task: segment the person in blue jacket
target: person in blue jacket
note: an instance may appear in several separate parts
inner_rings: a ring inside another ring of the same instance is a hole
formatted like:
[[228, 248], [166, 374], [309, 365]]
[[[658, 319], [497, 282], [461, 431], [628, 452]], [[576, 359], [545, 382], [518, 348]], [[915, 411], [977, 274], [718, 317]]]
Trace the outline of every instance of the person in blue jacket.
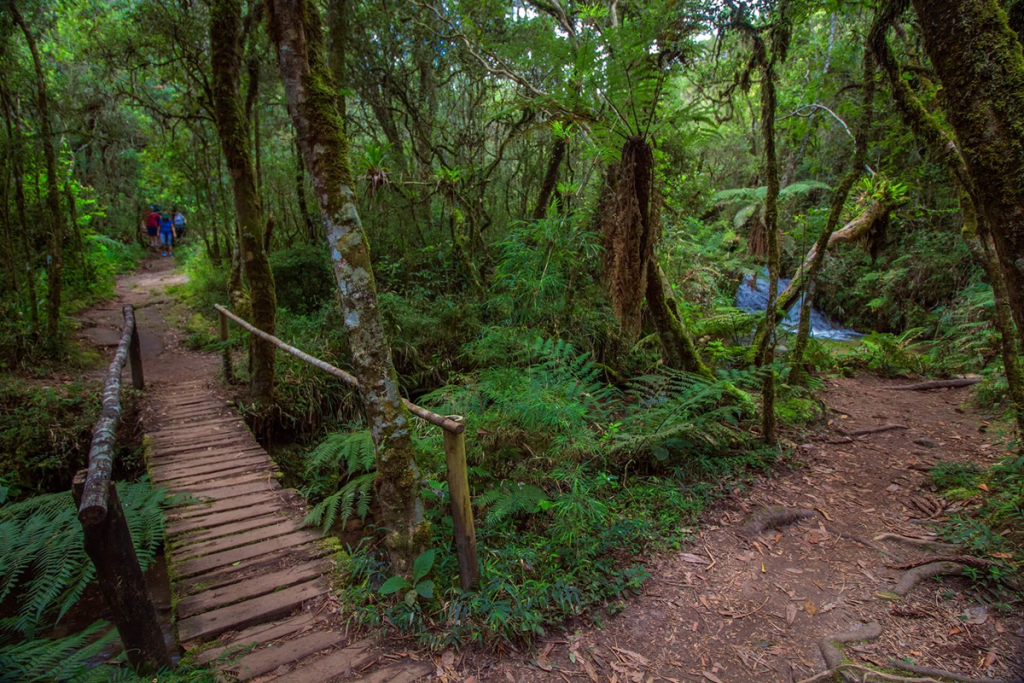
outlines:
[[168, 256], [173, 257], [173, 245], [176, 234], [173, 222], [169, 215], [165, 213], [160, 216], [160, 242], [164, 249], [162, 256]]

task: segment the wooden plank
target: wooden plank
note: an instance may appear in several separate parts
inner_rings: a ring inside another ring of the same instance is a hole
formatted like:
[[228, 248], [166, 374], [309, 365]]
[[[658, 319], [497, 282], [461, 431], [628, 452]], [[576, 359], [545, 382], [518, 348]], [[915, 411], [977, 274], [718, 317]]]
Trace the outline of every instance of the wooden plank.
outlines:
[[317, 535], [307, 531], [299, 531], [249, 545], [173, 564], [173, 574], [179, 578], [186, 578], [204, 573], [225, 566], [230, 566], [237, 562], [252, 559], [271, 552], [294, 546], [312, 543], [320, 539]]
[[195, 421], [195, 422], [169, 426], [165, 435], [164, 431], [153, 433], [150, 440], [158, 447], [174, 447], [179, 445], [192, 443], [198, 440], [222, 436], [230, 434], [252, 434], [236, 423], [227, 424], [205, 421]]
[[280, 512], [283, 507], [275, 501], [266, 501], [251, 507], [231, 510], [217, 513], [197, 519], [192, 518], [174, 522], [169, 522], [166, 527], [166, 532], [169, 538], [174, 538], [192, 531], [207, 531], [214, 532], [221, 526], [256, 516]]
[[208, 640], [227, 631], [241, 629], [253, 624], [283, 616], [298, 608], [306, 601], [325, 594], [327, 589], [324, 581], [320, 578], [263, 596], [177, 621], [179, 640], [183, 643]]
[[[434, 666], [427, 662], [407, 659], [374, 671], [367, 675], [354, 680], [353, 683], [414, 683], [435, 672]], [[305, 679], [311, 681], [320, 679]], [[278, 682], [283, 679], [274, 679]]]
[[324, 561], [318, 560], [304, 563], [278, 571], [264, 574], [254, 578], [214, 589], [210, 589], [179, 599], [176, 605], [176, 612], [178, 619], [184, 618], [230, 605], [257, 597], [316, 578], [326, 571], [327, 567]]
[[212, 488], [205, 488], [201, 490], [195, 490], [184, 488], [174, 491], [178, 493], [189, 493], [202, 500], [225, 501], [233, 498], [265, 492], [272, 492], [280, 489], [280, 485], [275, 479], [264, 478], [264, 480], [235, 485], [225, 481], [223, 486]]
[[258, 445], [251, 433], [238, 433], [230, 434], [219, 434], [209, 438], [193, 439], [186, 443], [173, 445], [163, 444], [153, 441], [154, 448], [158, 454], [166, 456], [206, 449], [211, 450], [215, 448], [226, 448], [241, 442], [246, 442]]
[[149, 472], [154, 481], [169, 482], [174, 480], [200, 476], [250, 467], [257, 468], [262, 468], [273, 465], [272, 461], [261, 451], [255, 451], [250, 455], [234, 458], [227, 458], [199, 465], [182, 464], [177, 466], [169, 465], [149, 468]]
[[253, 529], [272, 525], [292, 518], [273, 508], [270, 513], [252, 517], [251, 514], [234, 523], [227, 524], [209, 529], [199, 530], [193, 533], [184, 533], [177, 537], [171, 535], [167, 536], [173, 539], [173, 544], [178, 547], [205, 542]]
[[352, 671], [356, 671], [370, 663], [376, 658], [377, 654], [369, 650], [370, 645], [369, 641], [365, 640], [353, 644], [331, 654], [308, 663], [284, 675], [274, 679], [274, 683], [317, 683], [341, 677], [348, 677]]
[[257, 650], [243, 657], [240, 661], [226, 669], [240, 681], [245, 681], [276, 670], [283, 666], [290, 666], [299, 660], [329, 648], [333, 650], [344, 645], [344, 635], [335, 631], [323, 630], [310, 632], [293, 639], [276, 643], [269, 647]]
[[172, 513], [166, 518], [170, 521], [193, 519], [252, 505], [264, 502], [273, 502], [277, 500], [283, 507], [284, 501], [279, 497], [284, 490], [270, 491], [271, 495], [264, 493], [258, 493], [220, 500], [214, 500], [204, 503], [197, 503], [176, 508], [181, 511]]
[[188, 657], [189, 661], [196, 665], [203, 665], [216, 659], [223, 653], [233, 648], [244, 647], [291, 636], [311, 629], [320, 621], [311, 613], [305, 612], [300, 615], [283, 620], [260, 624], [232, 634], [228, 634], [220, 641], [222, 645], [204, 650], [194, 657]]
[[283, 519], [273, 524], [251, 529], [241, 533], [205, 542], [176, 546], [174, 551], [175, 561], [183, 561], [190, 558], [224, 551], [295, 532], [304, 529], [301, 520]]
[[223, 567], [201, 575], [175, 582], [175, 594], [181, 597], [251, 580], [265, 573], [282, 570], [288, 567], [322, 558], [328, 554], [328, 550], [324, 545], [317, 543], [290, 547], [235, 564]]
[[277, 482], [272, 472], [251, 472], [244, 469], [237, 471], [230, 471], [226, 473], [217, 473], [213, 475], [202, 475], [196, 478], [177, 480], [163, 483], [171, 492], [190, 492], [196, 495], [206, 495], [207, 491], [231, 487], [238, 487], [255, 483], [266, 482]]
[[211, 447], [200, 447], [192, 451], [187, 451], [171, 455], [158, 452], [151, 452], [149, 460], [149, 466], [159, 468], [174, 467], [185, 468], [229, 460], [234, 457], [252, 457], [259, 454], [269, 457], [263, 449], [256, 443], [243, 442], [239, 445]]

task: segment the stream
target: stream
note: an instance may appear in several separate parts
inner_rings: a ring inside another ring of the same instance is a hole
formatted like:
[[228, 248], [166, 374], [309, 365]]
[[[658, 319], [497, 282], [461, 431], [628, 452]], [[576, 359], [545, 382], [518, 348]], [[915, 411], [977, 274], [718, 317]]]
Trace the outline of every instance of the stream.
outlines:
[[[769, 281], [767, 270], [763, 270], [758, 276], [747, 275], [736, 291], [736, 307], [747, 312], [760, 312], [766, 310], [768, 297]], [[815, 308], [811, 308], [811, 329], [810, 334], [812, 338], [836, 341], [848, 341], [860, 339], [864, 334], [843, 326]], [[780, 325], [787, 331], [796, 332], [800, 321], [800, 312], [803, 296], [802, 293]], [[783, 292], [791, 280], [780, 278], [778, 282], [778, 293]]]

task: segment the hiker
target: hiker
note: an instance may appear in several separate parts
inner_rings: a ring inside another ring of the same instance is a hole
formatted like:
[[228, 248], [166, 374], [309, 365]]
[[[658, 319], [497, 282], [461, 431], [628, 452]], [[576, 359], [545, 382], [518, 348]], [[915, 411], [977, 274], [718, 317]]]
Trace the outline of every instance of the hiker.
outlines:
[[152, 250], [159, 246], [158, 239], [158, 233], [160, 225], [160, 216], [157, 205], [153, 204], [150, 212], [147, 216], [145, 222], [146, 231], [149, 238], [149, 246]]
[[165, 213], [160, 215], [160, 243], [164, 246], [164, 250], [161, 255], [173, 257], [173, 245], [175, 234], [173, 221], [169, 215]]
[[176, 206], [172, 210], [172, 217], [175, 233], [174, 237], [177, 239], [183, 239], [186, 231], [186, 221], [184, 216], [178, 210]]

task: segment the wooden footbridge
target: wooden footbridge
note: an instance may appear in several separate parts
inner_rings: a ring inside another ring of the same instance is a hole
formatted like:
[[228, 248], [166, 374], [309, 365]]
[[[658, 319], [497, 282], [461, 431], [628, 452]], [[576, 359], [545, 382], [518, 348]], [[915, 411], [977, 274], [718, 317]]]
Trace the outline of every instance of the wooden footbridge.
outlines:
[[[371, 683], [410, 683], [426, 678], [435, 670], [430, 660], [389, 653], [367, 638], [352, 638], [333, 621], [329, 579], [334, 569], [331, 549], [318, 534], [304, 528], [305, 500], [280, 486], [275, 465], [217, 387], [193, 382], [164, 388], [149, 399], [154, 417], [146, 423], [149, 473], [155, 483], [187, 496], [190, 503], [170, 511], [166, 531], [166, 551], [172, 584], [176, 639], [189, 662], [216, 667], [226, 680], [289, 683], [344, 681]], [[88, 471], [79, 472], [74, 488], [86, 539], [86, 549], [96, 565], [100, 584], [132, 666], [142, 672], [171, 666], [171, 660], [144, 583], [110, 476], [113, 440], [120, 413], [119, 399], [121, 371], [130, 356], [134, 386], [141, 389], [144, 383], [133, 311], [126, 305], [123, 336], [108, 375], [103, 414], [95, 430]], [[454, 513], [463, 532], [456, 537], [463, 583], [466, 588], [476, 579], [476, 550], [466, 480], [462, 424], [413, 405], [414, 413], [445, 428]], [[300, 358], [305, 354], [257, 330], [220, 307], [222, 337], [226, 340], [228, 317]], [[317, 361], [328, 373], [345, 375], [344, 371]], [[230, 372], [230, 356], [225, 352], [226, 371]]]

